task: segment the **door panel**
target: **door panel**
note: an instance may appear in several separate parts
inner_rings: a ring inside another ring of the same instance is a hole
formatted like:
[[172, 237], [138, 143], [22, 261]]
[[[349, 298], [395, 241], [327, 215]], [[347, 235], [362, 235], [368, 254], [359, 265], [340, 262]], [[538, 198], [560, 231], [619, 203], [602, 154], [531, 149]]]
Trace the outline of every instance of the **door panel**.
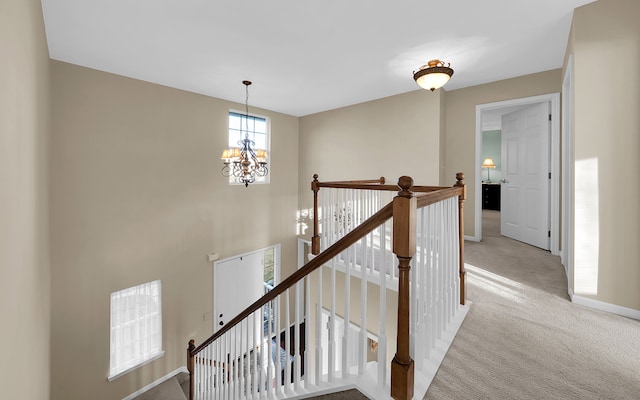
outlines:
[[548, 176], [549, 166], [550, 141], [549, 102], [529, 106], [502, 116], [502, 148], [503, 176], [501, 191], [502, 212], [501, 219], [501, 234], [508, 237], [549, 250], [549, 180]]
[[214, 290], [214, 332], [219, 329], [263, 295], [264, 291], [263, 279], [264, 275], [263, 264], [263, 250], [215, 263]]

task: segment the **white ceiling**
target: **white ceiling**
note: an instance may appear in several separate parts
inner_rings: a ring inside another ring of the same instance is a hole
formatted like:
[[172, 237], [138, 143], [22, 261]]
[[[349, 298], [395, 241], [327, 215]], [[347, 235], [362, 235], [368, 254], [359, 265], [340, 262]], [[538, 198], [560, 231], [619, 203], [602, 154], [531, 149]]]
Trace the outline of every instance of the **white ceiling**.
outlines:
[[573, 9], [594, 0], [398, 0], [392, 1], [370, 0], [42, 0], [50, 57], [54, 59], [223, 99], [244, 103], [244, 79], [251, 80], [249, 105], [300, 116], [415, 90], [412, 72], [431, 59], [438, 58], [450, 63], [455, 73], [444, 89], [451, 90], [561, 67], [568, 37]]

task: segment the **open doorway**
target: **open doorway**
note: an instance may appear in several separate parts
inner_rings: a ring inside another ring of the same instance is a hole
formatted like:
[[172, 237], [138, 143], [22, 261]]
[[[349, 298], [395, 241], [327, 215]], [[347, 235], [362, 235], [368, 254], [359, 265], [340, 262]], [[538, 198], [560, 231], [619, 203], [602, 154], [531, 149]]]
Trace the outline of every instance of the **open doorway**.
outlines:
[[[552, 253], [557, 255], [559, 251], [559, 162], [560, 124], [559, 102], [560, 98], [558, 93], [544, 95], [485, 104], [476, 106], [476, 188], [474, 209], [475, 213], [475, 234], [473, 240], [480, 241], [484, 234], [494, 235], [500, 233], [504, 227], [504, 207], [514, 203], [512, 196], [509, 203], [502, 205], [502, 200], [505, 196], [504, 190], [508, 184], [501, 188], [506, 175], [503, 153], [505, 149], [502, 135], [502, 120], [505, 115], [516, 115], [524, 109], [539, 104], [548, 104], [550, 139], [545, 149], [548, 153], [548, 169], [540, 173], [547, 179], [548, 173], [548, 209], [545, 216], [536, 217], [536, 220], [544, 218], [548, 223], [548, 232], [545, 226], [545, 232], [548, 236], [548, 248]], [[483, 167], [487, 158], [492, 158], [494, 167]], [[497, 138], [500, 138], [500, 152], [498, 150]], [[496, 207], [496, 197], [500, 203]]]

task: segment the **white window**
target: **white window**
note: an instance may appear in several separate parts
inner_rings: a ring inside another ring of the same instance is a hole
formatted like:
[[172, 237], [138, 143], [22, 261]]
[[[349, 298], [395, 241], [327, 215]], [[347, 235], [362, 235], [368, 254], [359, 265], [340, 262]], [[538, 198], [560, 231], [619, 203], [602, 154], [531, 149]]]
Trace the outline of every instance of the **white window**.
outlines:
[[161, 281], [157, 280], [111, 293], [110, 354], [110, 370], [109, 377], [110, 381], [144, 364], [162, 356], [164, 353], [162, 349], [162, 318], [161, 295]]
[[[231, 111], [229, 113], [228, 145], [230, 149], [241, 147], [239, 143], [247, 137], [254, 142], [254, 151], [263, 150], [269, 155], [269, 122], [268, 118]], [[269, 183], [269, 175], [264, 176], [256, 176], [255, 183]], [[229, 184], [242, 184], [237, 177], [232, 174], [229, 178]]]

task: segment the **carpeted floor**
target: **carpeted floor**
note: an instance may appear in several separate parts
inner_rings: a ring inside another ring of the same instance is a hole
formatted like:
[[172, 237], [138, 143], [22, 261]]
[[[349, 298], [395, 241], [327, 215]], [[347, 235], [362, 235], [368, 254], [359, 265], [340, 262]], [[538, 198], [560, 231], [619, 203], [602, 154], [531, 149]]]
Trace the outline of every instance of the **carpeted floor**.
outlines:
[[483, 243], [466, 242], [465, 255], [467, 274], [468, 298], [474, 303], [424, 398], [429, 400], [488, 399], [640, 399], [640, 322], [573, 304], [568, 300], [566, 276], [558, 258], [545, 251], [499, 235], [499, 212], [484, 211]]
[[[474, 303], [436, 375], [424, 399], [433, 400], [515, 399], [519, 400], [574, 399], [586, 400], [595, 399], [640, 399], [640, 322], [573, 304], [568, 300], [566, 276], [558, 258], [543, 250], [500, 236], [499, 231], [500, 212], [483, 211], [483, 239], [481, 243], [465, 242], [468, 299]], [[323, 400], [334, 399], [366, 399], [357, 389], [316, 397]]]

